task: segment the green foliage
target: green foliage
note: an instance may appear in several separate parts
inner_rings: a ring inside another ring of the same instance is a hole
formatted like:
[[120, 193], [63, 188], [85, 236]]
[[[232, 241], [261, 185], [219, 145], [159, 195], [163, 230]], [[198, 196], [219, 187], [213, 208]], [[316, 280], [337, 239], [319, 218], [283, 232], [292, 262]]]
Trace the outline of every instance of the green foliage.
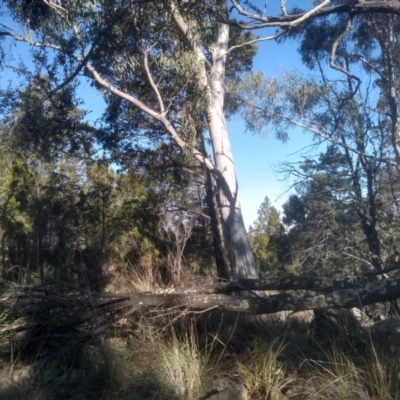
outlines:
[[[383, 259], [390, 260], [390, 245], [390, 241], [386, 241], [388, 253], [379, 252], [380, 248], [374, 247], [373, 237], [378, 229], [382, 238], [386, 221], [389, 216], [386, 209], [392, 200], [388, 200], [387, 206], [382, 202], [373, 201], [378, 195], [383, 201], [385, 197], [383, 185], [379, 189], [375, 185], [376, 181], [385, 181], [391, 173], [389, 169], [384, 168], [376, 169], [374, 173], [374, 180], [362, 175], [357, 177], [348, 171], [351, 166], [341, 152], [330, 146], [325, 153], [320, 154], [319, 160], [306, 159], [299, 168], [297, 187], [298, 195], [293, 195], [284, 206], [284, 215], [283, 222], [290, 227], [289, 235], [297, 238], [297, 246], [304, 261], [303, 268], [309, 269], [318, 266], [319, 273], [350, 274], [369, 267], [374, 261], [374, 255], [378, 254]], [[365, 196], [357, 185], [363, 185], [367, 183]], [[391, 190], [398, 190], [397, 186], [390, 185]]]
[[261, 270], [269, 274], [276, 272], [279, 261], [279, 249], [276, 245], [278, 236], [282, 233], [283, 227], [280, 220], [280, 213], [271, 203], [268, 197], [266, 197], [258, 210], [258, 218], [254, 223], [254, 227], [250, 225], [249, 232], [249, 239], [258, 265]]
[[291, 195], [288, 200], [283, 206], [284, 214], [283, 223], [289, 226], [295, 225], [300, 227], [305, 221], [306, 217], [306, 213], [304, 205], [301, 199], [296, 195]]
[[[196, 223], [196, 215], [203, 213], [203, 190], [198, 182], [193, 182], [191, 171], [196, 171], [197, 165], [187, 156], [179, 153], [174, 145], [153, 140], [153, 133], [159, 134], [159, 127], [147, 132], [149, 140], [143, 142], [137, 128], [144, 118], [129, 107], [115, 109], [112, 100], [100, 130], [85, 122], [86, 112], [79, 108], [80, 101], [76, 96], [77, 84], [71, 81], [53, 94], [51, 90], [59, 84], [63, 76], [70, 74], [72, 66], [62, 55], [51, 60], [45, 49], [33, 52], [35, 72], [21, 65], [18, 72], [27, 85], [17, 91], [11, 87], [2, 91], [1, 109], [2, 113], [0, 165], [1, 164], [1, 201], [0, 224], [3, 274], [12, 279], [31, 281], [53, 277], [74, 280], [80, 284], [102, 288], [114, 279], [111, 275], [144, 273], [150, 280], [149, 284], [166, 284], [175, 275], [170, 269], [177, 264], [181, 270], [185, 254], [186, 241], [190, 241], [192, 253], [187, 258], [198, 269], [211, 267], [208, 227], [207, 223]], [[114, 54], [126, 47], [127, 41], [116, 45], [123, 35], [135, 40], [129, 27], [132, 22], [123, 10], [126, 4], [116, 11], [105, 1], [103, 10], [96, 10], [87, 2], [76, 6], [76, 18], [83, 18], [82, 10], [86, 9], [87, 16], [109, 11], [116, 18], [123, 13], [127, 19], [125, 27], [121, 20], [104, 21], [103, 30], [111, 29], [109, 40], [112, 48], [105, 41], [102, 55], [93, 51], [93, 62], [99, 64], [107, 52]], [[175, 49], [182, 56], [179, 63], [161, 52], [149, 61], [153, 68], [164, 70], [165, 78], [171, 73], [180, 85], [187, 80], [192, 57], [187, 49]], [[44, 31], [61, 28], [52, 20], [53, 15], [47, 15], [45, 20], [36, 21]], [[141, 21], [149, 34], [160, 28], [163, 20], [161, 16], [155, 27], [150, 23], [151, 19]], [[185, 117], [187, 122], [182, 128], [190, 136], [193, 119], [190, 115]], [[135, 74], [138, 81], [147, 82], [137, 68], [125, 80], [130, 81]], [[72, 51], [76, 45], [65, 37], [58, 39]], [[168, 40], [164, 49], [167, 53], [176, 45]], [[162, 90], [168, 91], [173, 88], [173, 80], [169, 80]], [[115, 71], [116, 66], [105, 63], [103, 70]], [[198, 239], [190, 240], [191, 228], [196, 230]], [[183, 232], [187, 236], [177, 247]], [[158, 6], [154, 6], [155, 14], [162, 12]], [[134, 46], [130, 51], [142, 51]], [[146, 85], [141, 93], [149, 91]], [[181, 89], [176, 86], [175, 96]], [[174, 219], [182, 222], [173, 224]]]
[[[216, 75], [213, 67], [220, 20], [226, 16], [222, 2], [206, 1], [148, 2], [145, 8], [137, 2], [100, 0], [96, 2], [70, 0], [61, 4], [34, 1], [27, 4], [22, 0], [8, 0], [6, 5], [14, 20], [26, 29], [27, 41], [40, 49], [33, 51], [35, 72], [30, 74], [30, 83], [18, 107], [23, 108], [24, 116], [19, 129], [19, 145], [26, 151], [43, 152], [53, 163], [60, 152], [95, 158], [103, 151], [104, 160], [124, 174], [132, 170], [131, 163], [137, 163], [137, 168], [148, 168], [146, 182], [153, 190], [151, 203], [157, 197], [160, 205], [158, 217], [152, 203], [149, 224], [141, 224], [146, 231], [141, 238], [151, 241], [160, 255], [168, 254], [168, 267], [180, 272], [186, 243], [192, 230], [209, 230], [207, 224], [196, 223], [196, 216], [202, 214], [202, 196], [199, 183], [188, 182], [188, 174], [181, 172], [185, 169], [198, 177], [199, 164], [192, 161], [193, 148], [203, 148], [210, 105], [215, 101], [211, 96], [211, 84]], [[107, 226], [117, 219], [119, 209], [110, 205], [115, 201], [108, 178], [103, 185], [93, 184], [92, 193], [82, 184], [79, 206], [79, 230], [86, 232], [80, 240], [103, 260], [107, 241], [118, 240]], [[226, 67], [222, 74], [233, 84], [251, 69], [253, 58], [257, 50], [254, 34], [232, 26], [228, 44], [233, 48], [227, 54]], [[84, 114], [78, 110], [75, 95], [77, 81], [71, 80], [82, 75], [88, 78], [103, 96], [107, 105], [98, 130], [83, 122]], [[179, 157], [174, 139], [166, 135], [166, 126], [172, 127], [186, 145], [180, 145], [183, 154]], [[225, 103], [227, 115], [234, 113], [238, 106], [237, 98], [230, 94]], [[93, 236], [100, 245], [88, 246], [86, 225], [92, 225], [96, 232]], [[199, 265], [209, 264], [209, 257], [190, 257]], [[175, 204], [174, 212], [167, 210], [165, 204]], [[197, 241], [209, 245], [210, 239], [204, 237]], [[184, 25], [175, 20], [183, 15]], [[177, 191], [172, 197], [168, 192], [173, 188]], [[27, 68], [21, 67], [21, 73], [27, 74]], [[94, 175], [82, 179], [96, 180]], [[122, 101], [127, 95], [131, 101]], [[103, 194], [95, 199], [97, 191]], [[181, 221], [172, 225], [174, 219]], [[139, 165], [144, 160], [147, 166]], [[44, 44], [36, 46], [42, 39]]]

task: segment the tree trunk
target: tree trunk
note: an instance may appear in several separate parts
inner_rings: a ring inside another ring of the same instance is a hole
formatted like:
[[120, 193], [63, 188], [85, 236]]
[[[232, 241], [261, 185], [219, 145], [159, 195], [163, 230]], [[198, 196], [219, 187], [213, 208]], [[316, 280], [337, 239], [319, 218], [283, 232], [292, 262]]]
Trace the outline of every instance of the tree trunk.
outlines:
[[[204, 181], [206, 194], [205, 198], [208, 209], [208, 214], [210, 218], [210, 225], [213, 238], [213, 245], [218, 277], [225, 280], [229, 280], [229, 269], [226, 257], [224, 238], [220, 221], [219, 209], [216, 198], [216, 193], [214, 187], [213, 177], [211, 171], [203, 164]], [[200, 139], [201, 151], [206, 156], [206, 150], [203, 132], [200, 129], [198, 135]]]
[[[207, 116], [216, 169], [222, 220], [227, 244], [233, 279], [258, 278], [258, 273], [255, 261], [249, 242], [242, 215], [239, 197], [239, 190], [235, 172], [232, 152], [224, 114], [224, 84], [226, 53], [228, 49], [229, 31], [229, 25], [219, 23], [212, 63], [214, 67], [211, 75], [211, 99], [207, 111]], [[218, 0], [218, 6], [227, 13], [227, 5], [226, 0]]]
[[[213, 244], [218, 278], [229, 280], [229, 270], [227, 261], [224, 250], [225, 248], [224, 239], [220, 219], [218, 205], [216, 199], [216, 194], [214, 189], [213, 178], [210, 170], [203, 165], [206, 200], [210, 222], [211, 230], [213, 237]], [[204, 135], [200, 134], [201, 142], [201, 151], [206, 154], [204, 139]]]
[[[245, 280], [228, 284], [205, 287], [181, 288], [171, 288], [154, 292], [140, 293], [98, 293], [87, 291], [73, 285], [59, 281], [47, 282], [48, 288], [43, 294], [43, 285], [26, 287], [22, 287], [24, 297], [44, 295], [53, 319], [47, 319], [45, 323], [55, 328], [72, 325], [79, 325], [91, 319], [98, 320], [99, 316], [109, 314], [110, 320], [105, 320], [103, 327], [133, 313], [142, 313], [151, 309], [170, 309], [190, 311], [208, 311], [212, 309], [217, 309], [228, 312], [251, 314], [267, 314], [285, 311], [323, 310], [333, 308], [343, 308], [360, 307], [378, 302], [400, 298], [400, 278], [396, 277], [390, 279], [370, 282], [361, 287], [349, 282], [334, 281], [327, 279], [312, 279], [304, 277], [289, 276], [282, 278], [263, 280]], [[244, 290], [279, 290], [284, 292], [269, 296], [253, 298], [239, 298], [227, 294]], [[83, 292], [79, 298], [61, 294], [59, 287], [66, 288]], [[21, 294], [16, 287], [16, 293], [21, 299]], [[43, 328], [43, 321], [39, 324]], [[68, 312], [63, 311], [68, 308]]]
[[211, 230], [213, 237], [213, 244], [216, 263], [217, 268], [217, 272], [218, 278], [229, 280], [229, 274], [227, 262], [224, 252], [224, 244], [222, 231], [220, 221], [219, 223], [218, 207], [216, 203], [215, 194], [213, 187], [212, 177], [211, 173], [208, 169], [204, 167], [206, 200], [207, 206], [209, 211]]
[[[368, 245], [369, 250], [371, 254], [371, 263], [377, 271], [382, 271], [383, 267], [382, 264], [379, 236], [377, 228], [377, 209], [375, 192], [374, 187], [374, 174], [370, 163], [367, 158], [362, 155], [358, 158], [361, 163], [354, 167], [352, 159], [349, 149], [345, 149], [346, 159], [347, 164], [352, 176], [352, 182], [353, 192], [356, 199], [356, 211]], [[362, 172], [364, 172], [367, 177], [367, 187], [368, 213], [363, 209], [364, 197], [360, 181], [361, 180]], [[361, 154], [365, 154], [365, 142], [363, 129], [361, 135], [357, 134], [357, 149]], [[342, 143], [345, 143], [345, 139], [342, 134]], [[360, 171], [360, 165], [361, 165], [364, 171]]]

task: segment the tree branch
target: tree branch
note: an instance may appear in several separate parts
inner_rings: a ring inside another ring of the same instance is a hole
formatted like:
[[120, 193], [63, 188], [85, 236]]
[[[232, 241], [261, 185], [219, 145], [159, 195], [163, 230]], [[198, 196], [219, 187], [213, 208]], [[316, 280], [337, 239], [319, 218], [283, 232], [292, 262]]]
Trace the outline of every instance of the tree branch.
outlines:
[[[287, 122], [296, 126], [304, 129], [332, 143], [350, 151], [361, 156], [366, 157], [375, 161], [384, 162], [389, 165], [397, 166], [397, 162], [387, 159], [383, 159], [370, 155], [364, 153], [360, 151], [353, 147], [343, 143], [335, 139], [334, 139], [332, 135], [327, 135], [323, 134], [320, 130], [312, 128], [311, 126], [303, 124], [281, 114], [273, 113], [275, 112], [270, 112], [270, 114], [279, 119]], [[317, 125], [318, 125], [318, 121], [309, 121]]]
[[[326, 0], [311, 10], [307, 12], [300, 14], [291, 15], [285, 14], [281, 17], [265, 17], [255, 14], [246, 11], [242, 8], [237, 0], [232, 0], [233, 5], [240, 14], [252, 20], [262, 22], [263, 27], [270, 26], [288, 27], [290, 28], [294, 27], [315, 15], [316, 14], [327, 5], [330, 4], [331, 0]], [[273, 23], [277, 21], [281, 22], [277, 25]], [[295, 18], [288, 20], [291, 16]]]
[[397, 1], [361, 1], [349, 3], [328, 7], [325, 6], [331, 1], [325, 1], [311, 10], [301, 13], [289, 14], [278, 16], [263, 17], [246, 11], [242, 8], [237, 0], [232, 0], [234, 8], [243, 16], [253, 21], [257, 21], [257, 23], [242, 24], [235, 21], [226, 21], [224, 22], [245, 29], [259, 29], [267, 27], [292, 27], [311, 19], [337, 14], [350, 13], [354, 15], [368, 13], [379, 13], [400, 15], [400, 3]]
[[351, 73], [346, 69], [338, 65], [335, 61], [337, 48], [342, 41], [350, 30], [352, 23], [352, 18], [349, 18], [347, 22], [344, 30], [335, 40], [332, 46], [331, 52], [329, 60], [331, 68], [332, 68], [343, 73], [349, 77], [356, 80], [357, 82], [356, 88], [352, 92], [352, 93], [341, 100], [342, 103], [352, 98], [358, 90], [361, 83], [361, 79]]
[[223, 54], [218, 57], [215, 58], [215, 59], [223, 57], [230, 53], [232, 51], [238, 48], [240, 48], [255, 43], [272, 40], [276, 39], [281, 36], [287, 32], [287, 29], [286, 29], [284, 30], [283, 30], [274, 35], [266, 37], [256, 39], [237, 45], [233, 46], [230, 48]]
[[150, 84], [153, 90], [156, 95], [159, 105], [160, 109], [160, 114], [164, 116], [165, 116], [165, 109], [163, 100], [157, 86], [154, 81], [150, 70], [148, 64], [148, 52], [145, 50], [143, 50], [143, 58], [144, 56], [143, 66]]
[[185, 21], [180, 12], [177, 5], [174, 0], [167, 0], [167, 5], [175, 22], [176, 25], [183, 35], [184, 39], [185, 39], [186, 43], [192, 51], [196, 52], [199, 59], [206, 65], [211, 68], [211, 65], [204, 55], [200, 47], [191, 33], [186, 22]]
[[[108, 314], [115, 316], [120, 312], [141, 312], [152, 309], [184, 309], [188, 311], [206, 310], [212, 308], [235, 313], [260, 314], [268, 314], [283, 311], [298, 311], [334, 308], [342, 308], [359, 307], [378, 302], [400, 298], [400, 277], [370, 282], [362, 286], [356, 286], [352, 283], [329, 280], [290, 276], [290, 277], [267, 280], [259, 280], [247, 279], [211, 287], [173, 288], [144, 293], [105, 294], [90, 292], [90, 296], [82, 292], [79, 296], [76, 310], [70, 318], [53, 318], [48, 324], [56, 326], [67, 326], [80, 324], [93, 318], [99, 318]], [[72, 297], [67, 295], [62, 296], [62, 288], [69, 287], [61, 282], [52, 281], [46, 285], [55, 291], [50, 296], [48, 292], [42, 296], [48, 302], [54, 302], [53, 309], [62, 306], [64, 298], [65, 306], [71, 309]], [[263, 297], [245, 298], [227, 295], [233, 292], [251, 290], [291, 290], [279, 294]], [[30, 293], [41, 292], [43, 285], [37, 287], [21, 288], [20, 296], [29, 297]]]

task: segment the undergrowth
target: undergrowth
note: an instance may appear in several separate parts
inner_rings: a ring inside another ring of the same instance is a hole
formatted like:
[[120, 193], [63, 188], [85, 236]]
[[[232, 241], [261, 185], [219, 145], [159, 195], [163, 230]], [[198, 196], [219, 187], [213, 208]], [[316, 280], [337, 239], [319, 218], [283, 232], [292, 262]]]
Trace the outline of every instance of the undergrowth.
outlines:
[[151, 314], [127, 318], [102, 337], [78, 340], [54, 338], [35, 342], [36, 353], [30, 347], [28, 356], [22, 348], [12, 357], [4, 355], [0, 378], [0, 400], [84, 400], [190, 400], [205, 399], [234, 385], [244, 385], [249, 395], [249, 399], [338, 400], [400, 400], [400, 340], [377, 333], [366, 327], [346, 325], [342, 320], [339, 325], [321, 330], [308, 316], [280, 314], [260, 317], [236, 315], [213, 311], [201, 314], [189, 314], [152, 312]]

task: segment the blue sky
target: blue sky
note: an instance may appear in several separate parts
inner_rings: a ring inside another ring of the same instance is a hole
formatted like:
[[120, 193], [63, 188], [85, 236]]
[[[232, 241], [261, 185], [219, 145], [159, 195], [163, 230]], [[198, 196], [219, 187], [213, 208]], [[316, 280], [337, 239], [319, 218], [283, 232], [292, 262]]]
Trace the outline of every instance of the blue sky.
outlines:
[[[247, 228], [257, 219], [257, 210], [267, 195], [274, 206], [279, 210], [293, 190], [289, 191], [290, 182], [282, 182], [280, 177], [274, 171], [274, 167], [285, 161], [294, 162], [300, 159], [302, 150], [313, 144], [311, 135], [303, 132], [298, 129], [289, 132], [289, 141], [285, 143], [278, 141], [272, 133], [262, 137], [245, 131], [244, 122], [234, 118], [227, 122], [233, 151], [237, 177], [239, 183], [240, 197], [245, 224]], [[293, 41], [286, 41], [279, 44], [272, 40], [258, 43], [259, 50], [254, 60], [253, 69], [264, 72], [267, 77], [280, 77], [284, 71], [296, 70], [307, 74], [297, 50], [298, 44]], [[293, 0], [286, 0], [286, 6], [288, 10], [296, 5], [307, 9], [311, 8], [312, 0], [297, 1]], [[267, 2], [267, 14], [279, 15], [281, 2], [277, 0]], [[254, 32], [261, 37], [266, 37], [277, 33], [275, 29]], [[264, 10], [265, 0], [255, 0], [251, 2]]]
[[[279, 211], [289, 195], [287, 191], [290, 186], [290, 182], [282, 182], [279, 177], [274, 171], [274, 166], [278, 166], [280, 162], [287, 161], [294, 162], [299, 160], [302, 150], [313, 143], [311, 135], [297, 129], [289, 132], [289, 141], [285, 143], [278, 141], [272, 133], [262, 137], [245, 131], [244, 123], [236, 118], [228, 121], [229, 129], [239, 185], [241, 204], [246, 227], [253, 223], [257, 216], [257, 211], [266, 195]], [[295, 69], [307, 73], [302, 65], [300, 56], [297, 51], [297, 42], [286, 42], [279, 44], [273, 41], [259, 43], [259, 50], [254, 63], [254, 70], [263, 71], [267, 77], [278, 77], [285, 71]]]

